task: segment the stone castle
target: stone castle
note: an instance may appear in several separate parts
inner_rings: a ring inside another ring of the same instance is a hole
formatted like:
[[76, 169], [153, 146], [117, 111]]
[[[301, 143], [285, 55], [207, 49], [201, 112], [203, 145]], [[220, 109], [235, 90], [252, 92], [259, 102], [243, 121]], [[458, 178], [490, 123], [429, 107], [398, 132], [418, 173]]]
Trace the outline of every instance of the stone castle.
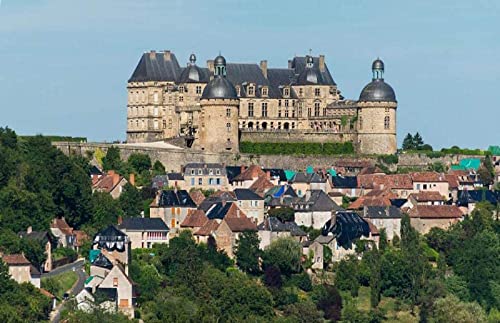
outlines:
[[127, 143], [138, 143], [183, 139], [188, 148], [210, 152], [239, 152], [239, 141], [262, 142], [352, 142], [357, 152], [363, 154], [392, 154], [396, 152], [396, 115], [397, 103], [395, 93], [391, 86], [384, 81], [384, 63], [379, 58], [372, 63], [373, 80], [362, 89], [358, 100], [348, 100], [342, 96], [326, 64], [324, 55], [299, 57], [288, 60], [288, 68], [268, 68], [266, 60], [256, 64], [226, 63], [226, 59], [220, 55], [214, 60], [208, 60], [206, 69], [196, 65], [196, 56], [192, 54], [186, 67], [181, 67], [174, 53], [167, 51], [158, 52], [152, 51], [144, 54], [128, 82]]

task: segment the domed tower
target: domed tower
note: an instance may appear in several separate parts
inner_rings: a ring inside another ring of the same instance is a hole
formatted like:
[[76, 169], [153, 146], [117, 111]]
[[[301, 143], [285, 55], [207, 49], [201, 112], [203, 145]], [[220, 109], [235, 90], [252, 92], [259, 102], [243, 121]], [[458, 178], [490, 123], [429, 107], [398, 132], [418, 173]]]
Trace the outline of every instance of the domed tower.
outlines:
[[361, 92], [358, 102], [358, 152], [365, 154], [393, 154], [397, 151], [396, 132], [396, 114], [397, 104], [395, 92], [390, 85], [385, 82], [383, 77], [384, 71], [384, 64], [382, 60], [376, 59], [372, 65], [373, 78], [371, 82], [365, 86]]
[[199, 149], [212, 152], [239, 152], [239, 146], [238, 114], [239, 106], [239, 101], [236, 90], [232, 83], [226, 77], [226, 61], [224, 57], [219, 55], [214, 59], [214, 76], [203, 90], [200, 103], [201, 107], [200, 123], [198, 143], [196, 145]]

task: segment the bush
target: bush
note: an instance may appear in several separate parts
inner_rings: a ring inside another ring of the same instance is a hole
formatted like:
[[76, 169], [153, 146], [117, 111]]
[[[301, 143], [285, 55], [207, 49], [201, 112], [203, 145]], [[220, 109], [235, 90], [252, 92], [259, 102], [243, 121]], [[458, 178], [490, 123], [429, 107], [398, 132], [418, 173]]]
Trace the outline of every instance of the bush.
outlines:
[[293, 286], [297, 287], [302, 290], [308, 292], [312, 290], [312, 283], [310, 278], [308, 274], [304, 273], [300, 273], [302, 274], [298, 274], [292, 275], [291, 279], [289, 280], [287, 284]]
[[378, 158], [379, 161], [384, 163], [385, 164], [397, 164], [399, 160], [398, 155], [380, 155]]
[[269, 142], [260, 143], [250, 142], [240, 142], [240, 149], [241, 153], [267, 155], [333, 155], [354, 154], [354, 147], [352, 142], [338, 143], [339, 142], [331, 143], [278, 143], [280, 144]]

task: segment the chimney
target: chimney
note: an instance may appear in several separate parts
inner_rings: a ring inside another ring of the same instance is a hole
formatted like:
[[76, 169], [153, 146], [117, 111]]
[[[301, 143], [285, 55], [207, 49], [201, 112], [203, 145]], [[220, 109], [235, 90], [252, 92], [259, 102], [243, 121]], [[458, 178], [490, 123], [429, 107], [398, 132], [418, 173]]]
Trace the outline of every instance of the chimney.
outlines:
[[318, 64], [320, 72], [324, 72], [325, 70], [325, 56], [323, 55], [319, 55], [319, 59]]
[[155, 50], [151, 50], [149, 54], [150, 55], [150, 59], [156, 59], [156, 52]]
[[135, 186], [135, 175], [134, 173], [130, 173], [129, 178], [129, 183], [133, 186]]
[[243, 173], [245, 170], [245, 166], [243, 165], [242, 164], [240, 172]]
[[171, 59], [171, 51], [169, 50], [165, 50], [164, 53], [164, 60], [166, 61], [170, 61]]
[[29, 226], [27, 229], [27, 234], [33, 233], [32, 232], [32, 226]]
[[269, 180], [271, 179], [271, 172], [270, 171], [266, 171], [266, 179]]
[[288, 68], [291, 69], [292, 67], [292, 60], [288, 60]]
[[121, 225], [123, 221], [123, 220], [122, 216], [118, 216], [117, 222], [119, 226], [120, 225]]
[[214, 71], [214, 60], [207, 60], [207, 68], [209, 69], [210, 73], [210, 75], [213, 75]]
[[267, 64], [267, 60], [261, 60], [260, 63], [260, 68], [263, 74], [266, 79], [268, 78], [267, 70], [268, 66]]

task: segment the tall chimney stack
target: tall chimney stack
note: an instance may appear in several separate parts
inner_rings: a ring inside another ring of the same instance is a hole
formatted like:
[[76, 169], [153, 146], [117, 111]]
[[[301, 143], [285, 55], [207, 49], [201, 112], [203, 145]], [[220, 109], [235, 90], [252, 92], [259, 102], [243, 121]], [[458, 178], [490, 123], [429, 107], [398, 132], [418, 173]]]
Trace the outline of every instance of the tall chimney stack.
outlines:
[[261, 60], [260, 63], [260, 67], [263, 74], [266, 79], [268, 78], [268, 75], [267, 71], [268, 67], [267, 60]]
[[319, 62], [318, 60], [319, 70], [322, 72], [326, 71], [325, 70], [325, 56], [323, 55], [319, 55]]
[[164, 60], [166, 61], [170, 61], [171, 59], [171, 51], [169, 50], [165, 50], [164, 53]]

